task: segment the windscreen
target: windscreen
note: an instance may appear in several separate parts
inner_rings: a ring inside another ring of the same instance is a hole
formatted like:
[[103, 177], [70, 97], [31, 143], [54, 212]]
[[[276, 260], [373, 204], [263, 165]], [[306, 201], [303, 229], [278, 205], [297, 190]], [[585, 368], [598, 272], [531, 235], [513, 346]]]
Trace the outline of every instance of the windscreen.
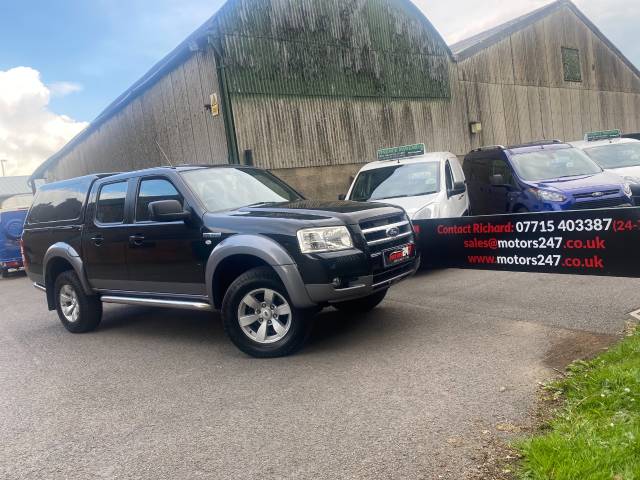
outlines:
[[516, 154], [512, 156], [512, 162], [520, 178], [527, 181], [541, 181], [578, 176], [595, 175], [603, 170], [581, 150], [574, 148], [567, 148], [565, 149], [543, 150], [528, 153]]
[[302, 197], [284, 183], [270, 173], [261, 170], [230, 168], [212, 168], [210, 169], [200, 169], [182, 172], [182, 176], [192, 190], [200, 199], [208, 211], [218, 211], [229, 210], [252, 205], [288, 202], [302, 200]]
[[425, 162], [420, 163], [401, 165], [391, 165], [387, 167], [360, 172], [351, 195], [351, 200], [358, 201], [367, 201], [426, 195], [436, 193], [440, 190], [440, 162]]
[[629, 143], [612, 144], [586, 149], [585, 151], [591, 158], [603, 168], [608, 169], [612, 169], [636, 166], [640, 166], [640, 142], [631, 142]]

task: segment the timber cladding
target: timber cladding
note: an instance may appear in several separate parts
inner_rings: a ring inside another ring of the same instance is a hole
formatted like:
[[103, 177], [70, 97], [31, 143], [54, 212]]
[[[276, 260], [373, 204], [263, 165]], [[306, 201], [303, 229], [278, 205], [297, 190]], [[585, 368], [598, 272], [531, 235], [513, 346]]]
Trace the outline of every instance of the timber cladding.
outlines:
[[499, 144], [513, 144], [546, 138], [555, 138], [569, 141], [583, 138], [587, 131], [619, 128], [627, 132], [640, 131], [640, 77], [597, 35], [576, 14], [572, 7], [564, 6], [534, 23], [507, 36], [485, 49], [459, 62], [459, 75], [464, 87], [469, 118], [482, 122], [484, 131], [471, 139], [472, 146]]

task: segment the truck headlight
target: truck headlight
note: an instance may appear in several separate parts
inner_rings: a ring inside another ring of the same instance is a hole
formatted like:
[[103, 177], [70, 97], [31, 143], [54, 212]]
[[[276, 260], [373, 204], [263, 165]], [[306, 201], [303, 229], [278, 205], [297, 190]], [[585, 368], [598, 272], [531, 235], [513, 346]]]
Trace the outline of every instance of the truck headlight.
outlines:
[[337, 251], [348, 249], [353, 247], [352, 239], [348, 229], [344, 226], [330, 227], [304, 229], [297, 232], [297, 235], [300, 248], [303, 254]]
[[547, 190], [536, 189], [532, 189], [534, 193], [539, 199], [543, 201], [554, 202], [563, 202], [566, 200], [565, 196], [559, 193]]
[[632, 189], [630, 184], [629, 183], [625, 183], [624, 186], [624, 194], [629, 197], [632, 197], [633, 195]]

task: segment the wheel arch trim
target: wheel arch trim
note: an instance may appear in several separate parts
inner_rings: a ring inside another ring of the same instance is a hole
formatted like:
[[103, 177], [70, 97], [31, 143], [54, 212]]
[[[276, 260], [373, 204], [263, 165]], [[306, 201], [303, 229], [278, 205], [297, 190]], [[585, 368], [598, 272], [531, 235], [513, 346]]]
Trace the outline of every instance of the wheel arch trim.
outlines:
[[58, 242], [49, 247], [43, 259], [43, 267], [45, 287], [47, 291], [47, 296], [53, 298], [53, 283], [50, 278], [50, 265], [53, 260], [60, 258], [68, 262], [72, 267], [79, 279], [85, 294], [90, 295], [94, 295], [95, 293], [87, 279], [83, 261], [77, 251], [69, 244], [62, 242]]
[[294, 306], [298, 308], [307, 308], [315, 306], [308, 294], [295, 262], [287, 251], [279, 244], [273, 240], [263, 235], [249, 235], [241, 234], [227, 238], [215, 247], [207, 262], [206, 269], [206, 289], [212, 305], [216, 304], [214, 292], [214, 283], [217, 271], [223, 261], [233, 256], [251, 256], [262, 260], [274, 270], [284, 285]]

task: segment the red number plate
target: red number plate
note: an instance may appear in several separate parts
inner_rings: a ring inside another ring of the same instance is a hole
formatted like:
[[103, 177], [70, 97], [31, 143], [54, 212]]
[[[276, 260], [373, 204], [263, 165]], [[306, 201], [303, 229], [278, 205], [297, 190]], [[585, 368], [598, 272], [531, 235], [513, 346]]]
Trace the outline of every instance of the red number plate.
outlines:
[[408, 261], [415, 257], [415, 245], [411, 243], [392, 249], [383, 252], [383, 255], [385, 266], [391, 266]]

